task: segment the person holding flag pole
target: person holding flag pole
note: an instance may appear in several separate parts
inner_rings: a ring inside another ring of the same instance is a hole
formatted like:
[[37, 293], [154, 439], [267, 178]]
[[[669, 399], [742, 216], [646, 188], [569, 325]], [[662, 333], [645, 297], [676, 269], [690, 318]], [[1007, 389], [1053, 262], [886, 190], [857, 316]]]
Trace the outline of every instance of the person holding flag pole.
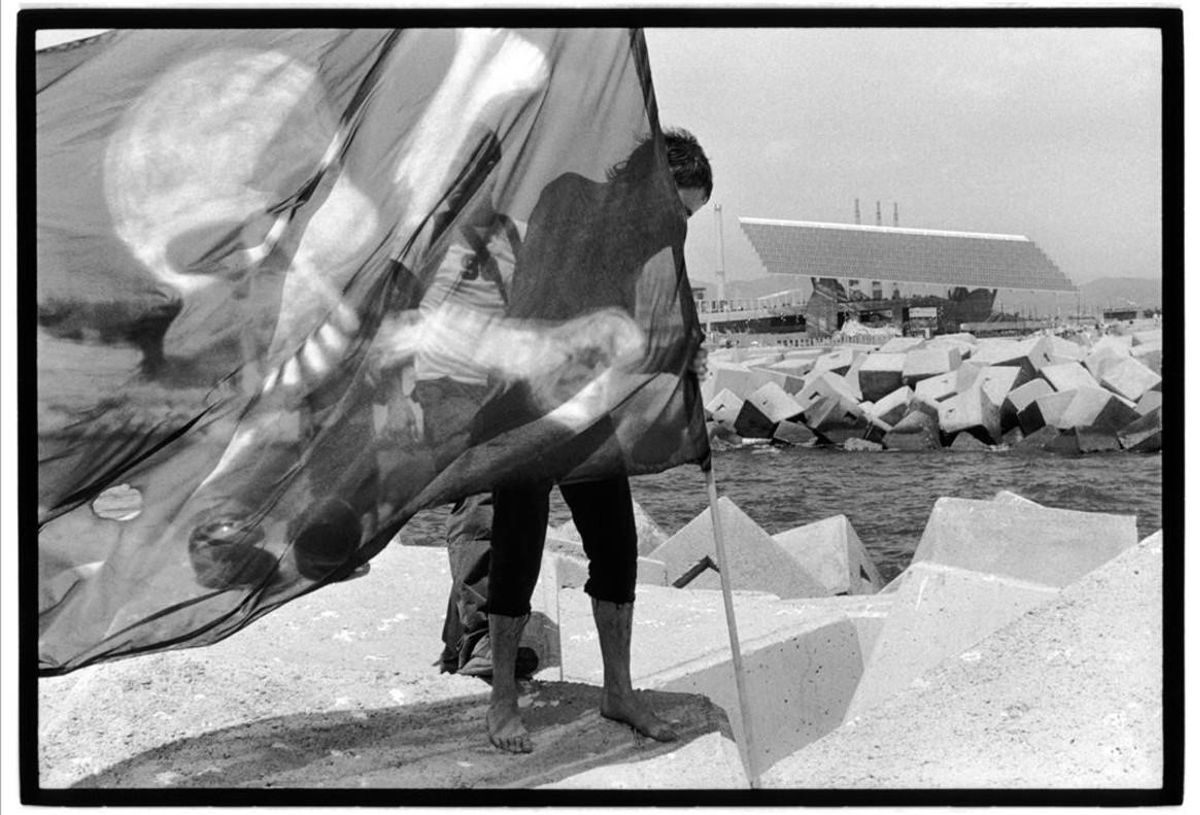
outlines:
[[[639, 264], [636, 241], [621, 241], [623, 229], [636, 229], [623, 205], [624, 185], [641, 182], [652, 167], [659, 142], [652, 138], [644, 140], [626, 161], [611, 170], [606, 185], [570, 173], [548, 184], [533, 212], [514, 276], [509, 316], [566, 319], [595, 307], [631, 307]], [[674, 741], [677, 733], [638, 698], [631, 684], [630, 663], [633, 605], [637, 563], [637, 536], [628, 478], [624, 474], [558, 485], [570, 508], [589, 560], [589, 577], [584, 590], [591, 596], [604, 667], [601, 715], [631, 725], [638, 733], [660, 741]], [[530, 598], [537, 579], [545, 537], [551, 479], [537, 478], [531, 481], [497, 484], [493, 492], [492, 558], [488, 586], [488, 630], [493, 660], [492, 687], [487, 720], [489, 739], [497, 747], [512, 752], [531, 752], [532, 740], [520, 717], [515, 672], [518, 644], [530, 612]], [[665, 131], [666, 158], [676, 187], [679, 211], [688, 218], [711, 198], [712, 168], [699, 142], [685, 130]], [[573, 270], [564, 265], [557, 276], [538, 274], [540, 265], [561, 262], [555, 245], [545, 252], [538, 243], [541, 233], [560, 235], [572, 227], [583, 250], [570, 255], [578, 264]], [[690, 371], [701, 378], [706, 373], [706, 353], [697, 342]], [[509, 407], [531, 396], [514, 389], [502, 396]], [[602, 436], [602, 431], [579, 436], [585, 446], [602, 444], [587, 438]]]

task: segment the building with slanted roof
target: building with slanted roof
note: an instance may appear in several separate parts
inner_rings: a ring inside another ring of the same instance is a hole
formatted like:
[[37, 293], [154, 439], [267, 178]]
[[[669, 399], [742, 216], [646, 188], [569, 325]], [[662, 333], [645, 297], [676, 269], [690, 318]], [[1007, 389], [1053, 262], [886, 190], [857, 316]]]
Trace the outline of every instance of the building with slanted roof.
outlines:
[[[996, 294], [1000, 289], [1074, 293], [1076, 286], [1034, 242], [1023, 236], [1014, 235], [753, 218], [743, 217], [738, 220], [768, 273], [808, 275], [814, 291], [804, 310], [810, 334], [836, 331], [850, 316], [865, 322], [885, 322], [900, 326], [920, 323], [944, 330], [956, 330], [960, 323], [985, 321], [991, 314]], [[899, 285], [946, 286], [946, 297], [903, 297]]]

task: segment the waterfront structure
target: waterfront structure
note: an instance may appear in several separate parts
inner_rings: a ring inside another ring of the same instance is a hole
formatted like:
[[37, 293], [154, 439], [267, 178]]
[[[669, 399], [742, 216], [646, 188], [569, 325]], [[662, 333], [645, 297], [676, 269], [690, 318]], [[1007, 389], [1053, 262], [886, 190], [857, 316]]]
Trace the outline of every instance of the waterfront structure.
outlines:
[[[991, 315], [996, 295], [1001, 289], [1073, 293], [1077, 288], [1037, 244], [1026, 236], [742, 217], [738, 221], [766, 270], [771, 274], [807, 275], [814, 290], [801, 310], [808, 333], [830, 334], [852, 318], [864, 323], [887, 324], [901, 328], [955, 331], [962, 323], [987, 321]], [[945, 287], [946, 297], [901, 296], [900, 284]]]

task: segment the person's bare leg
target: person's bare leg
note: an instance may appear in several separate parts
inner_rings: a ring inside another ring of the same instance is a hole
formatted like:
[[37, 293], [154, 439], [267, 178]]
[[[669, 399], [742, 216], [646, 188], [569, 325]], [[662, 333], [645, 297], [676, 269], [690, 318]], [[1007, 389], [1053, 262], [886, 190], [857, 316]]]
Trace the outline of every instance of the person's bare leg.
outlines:
[[658, 741], [674, 741], [678, 736], [667, 723], [657, 717], [650, 707], [637, 697], [632, 686], [630, 669], [633, 604], [603, 601], [592, 598], [593, 615], [597, 628], [602, 655], [604, 680], [600, 709], [601, 716], [628, 724], [642, 734]]
[[521, 719], [518, 707], [519, 688], [515, 675], [515, 667], [518, 644], [529, 615], [517, 617], [489, 614], [488, 619], [493, 665], [490, 701], [486, 717], [490, 743], [501, 749], [516, 753], [532, 751], [532, 740]]

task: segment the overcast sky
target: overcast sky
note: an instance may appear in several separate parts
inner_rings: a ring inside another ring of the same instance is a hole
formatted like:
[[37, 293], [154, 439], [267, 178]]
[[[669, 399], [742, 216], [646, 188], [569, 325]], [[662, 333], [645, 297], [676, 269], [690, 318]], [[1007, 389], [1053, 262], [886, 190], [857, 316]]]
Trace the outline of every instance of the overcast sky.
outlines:
[[[1157, 29], [798, 29], [650, 29], [646, 34], [662, 122], [691, 129], [703, 142], [714, 164], [716, 186], [712, 202], [722, 204], [725, 266], [729, 280], [766, 275], [736, 219], [745, 217], [854, 223], [854, 198], [859, 198], [863, 224], [876, 224], [876, 201], [881, 204], [884, 225], [893, 225], [893, 206], [899, 204], [899, 226], [1025, 235], [1036, 242], [1076, 284], [1109, 276], [1162, 277], [1161, 48]], [[711, 204], [691, 220], [687, 253], [691, 276], [713, 282], [718, 261], [716, 218]]]
[[[1161, 47], [1157, 29], [648, 29], [646, 35], [662, 123], [686, 126], [702, 141], [713, 163], [716, 185], [712, 201], [723, 205], [725, 264], [729, 280], [766, 275], [737, 221], [738, 216], [854, 223], [854, 199], [860, 199], [863, 224], [875, 225], [876, 201], [881, 201], [884, 226], [893, 225], [893, 202], [899, 203], [899, 226], [1025, 235], [1037, 243], [1076, 284], [1106, 276], [1160, 277], [1162, 252]], [[717, 264], [716, 219], [711, 204], [690, 220], [687, 264], [692, 277], [713, 281]]]

